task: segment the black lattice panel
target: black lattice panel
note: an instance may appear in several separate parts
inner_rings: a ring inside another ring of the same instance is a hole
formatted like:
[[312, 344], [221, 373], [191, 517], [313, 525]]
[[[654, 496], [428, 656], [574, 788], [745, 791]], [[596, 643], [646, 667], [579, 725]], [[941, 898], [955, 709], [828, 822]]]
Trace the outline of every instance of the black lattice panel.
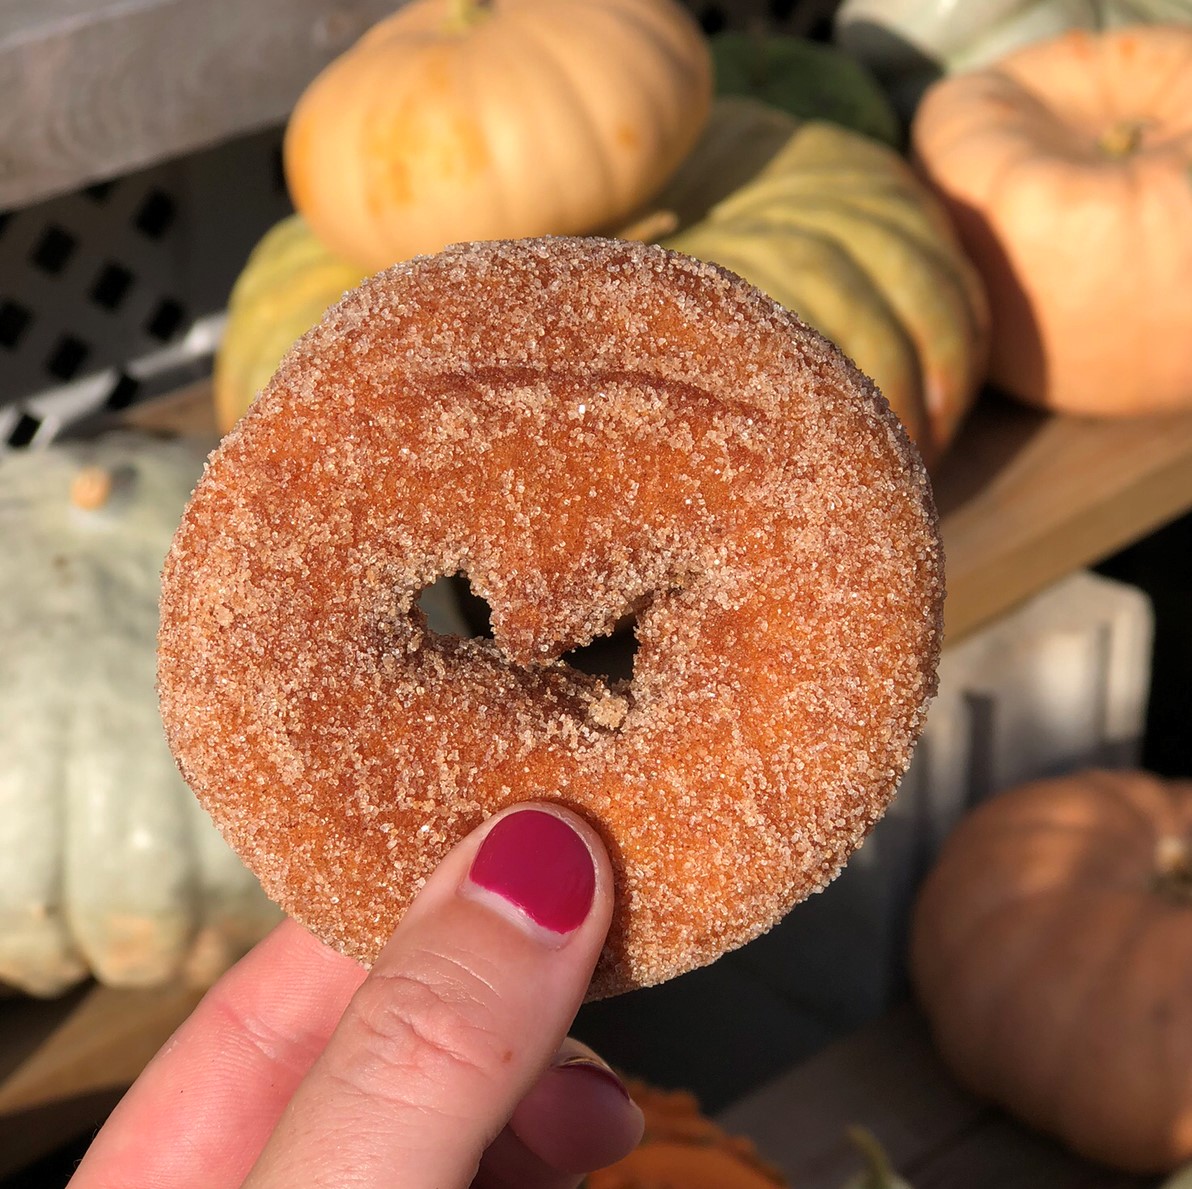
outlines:
[[[256, 239], [290, 209], [279, 167], [279, 128], [29, 207], [0, 214], [0, 448], [46, 444], [68, 427], [103, 410], [120, 408], [206, 374], [223, 325], [223, 308], [231, 285]], [[836, 0], [688, 0], [705, 29], [768, 27], [815, 38], [826, 36]]]
[[105, 409], [118, 408], [205, 372], [222, 326], [222, 310], [231, 283], [257, 237], [289, 208], [277, 167], [278, 132], [267, 133], [0, 216], [0, 443], [15, 446], [45, 444], [72, 422]]

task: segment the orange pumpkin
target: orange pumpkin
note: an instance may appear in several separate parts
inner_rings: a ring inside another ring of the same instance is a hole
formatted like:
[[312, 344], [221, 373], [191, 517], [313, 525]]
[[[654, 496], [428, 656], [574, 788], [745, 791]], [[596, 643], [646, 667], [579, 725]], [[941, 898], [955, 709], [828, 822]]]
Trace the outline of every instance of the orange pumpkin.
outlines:
[[1143, 772], [1090, 771], [1019, 787], [981, 804], [951, 835], [920, 893], [913, 920], [911, 962], [914, 981], [943, 1058], [966, 1085], [1089, 1157], [1126, 1170], [1146, 1173], [1169, 1170], [1192, 1158], [1192, 781], [1166, 781]]
[[661, 1091], [636, 1081], [628, 1088], [645, 1115], [646, 1129], [641, 1143], [630, 1155], [609, 1168], [590, 1174], [585, 1183], [585, 1189], [777, 1189], [787, 1185], [779, 1173], [761, 1160], [750, 1140], [729, 1135], [701, 1113], [696, 1098], [686, 1091]]
[[316, 78], [297, 103], [286, 130], [284, 156], [291, 197], [315, 234], [332, 251], [370, 272], [454, 241], [592, 232], [623, 219], [657, 190], [694, 144], [709, 109], [712, 85], [711, 54], [697, 22], [676, 0], [413, 0], [376, 26]]
[[912, 145], [919, 167], [947, 203], [968, 253], [985, 278], [993, 316], [992, 381], [1033, 405], [1088, 415], [1131, 415], [1192, 407], [1192, 26], [1135, 26], [1099, 34], [1076, 30], [1010, 54], [991, 67], [947, 78], [928, 90], [912, 124]]

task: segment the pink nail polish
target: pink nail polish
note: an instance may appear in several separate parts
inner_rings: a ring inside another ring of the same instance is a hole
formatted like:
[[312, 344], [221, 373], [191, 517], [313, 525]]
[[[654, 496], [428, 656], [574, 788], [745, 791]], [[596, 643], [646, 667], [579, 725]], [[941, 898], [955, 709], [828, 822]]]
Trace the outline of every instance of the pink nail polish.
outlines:
[[539, 926], [557, 934], [569, 934], [583, 923], [591, 909], [595, 892], [595, 869], [586, 843], [563, 819], [541, 810], [525, 809], [503, 816], [486, 835], [473, 861], [469, 876], [472, 883], [509, 901]]

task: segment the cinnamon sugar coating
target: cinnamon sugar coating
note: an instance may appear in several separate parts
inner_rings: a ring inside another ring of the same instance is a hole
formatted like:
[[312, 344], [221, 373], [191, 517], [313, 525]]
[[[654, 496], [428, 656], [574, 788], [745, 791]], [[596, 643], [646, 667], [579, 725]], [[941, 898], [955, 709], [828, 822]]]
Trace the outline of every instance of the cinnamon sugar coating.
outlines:
[[[591, 991], [595, 997], [658, 982], [705, 963], [767, 930], [799, 900], [824, 887], [882, 814], [908, 761], [933, 685], [941, 631], [942, 563], [934, 506], [921, 462], [876, 390], [831, 344], [734, 275], [655, 247], [600, 240], [553, 239], [465, 245], [392, 267], [348, 295], [288, 354], [272, 382], [208, 462], [164, 567], [159, 669], [162, 715], [180, 769], [227, 837], [284, 909], [340, 950], [371, 962], [429, 872], [457, 840], [495, 810], [530, 798], [568, 804], [597, 826], [611, 850], [618, 909]], [[494, 640], [438, 636], [429, 630], [414, 600], [437, 576], [462, 572], [491, 607]], [[558, 659], [636, 612], [638, 643], [632, 682], [614, 689]]]

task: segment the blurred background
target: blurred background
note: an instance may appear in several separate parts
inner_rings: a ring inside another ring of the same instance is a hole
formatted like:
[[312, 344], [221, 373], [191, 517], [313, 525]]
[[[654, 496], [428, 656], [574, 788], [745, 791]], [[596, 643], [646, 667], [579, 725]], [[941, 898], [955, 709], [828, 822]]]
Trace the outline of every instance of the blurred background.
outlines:
[[[1192, 841], [1192, 614], [1192, 60], [1192, 2], [747, 2], [658, 7], [675, 38], [696, 38], [695, 66], [649, 76], [680, 116], [662, 125], [641, 100], [641, 130], [674, 158], [663, 176], [641, 175], [570, 227], [540, 194], [509, 205], [509, 234], [588, 232], [657, 240], [736, 269], [819, 327], [875, 378], [925, 453], [943, 519], [950, 591], [940, 695], [891, 811], [839, 879], [760, 940], [672, 983], [584, 1007], [575, 1032], [619, 1067], [657, 1086], [693, 1091], [704, 1111], [753, 1136], [792, 1184], [837, 1185], [849, 1159], [842, 1132], [783, 1139], [811, 1079], [851, 1088], [823, 1119], [870, 1123], [916, 1185], [1150, 1185], [1192, 1154], [1192, 1084], [1184, 1073], [1163, 1104], [1165, 1141], [1119, 1160], [979, 1087], [963, 1055], [935, 1049], [946, 1023], [915, 989], [911, 936], [919, 891], [960, 822], [1004, 790], [1103, 768], [1156, 778]], [[205, 453], [235, 421], [288, 347], [344, 289], [386, 262], [476, 235], [464, 209], [406, 242], [424, 212], [390, 212], [374, 226], [351, 219], [353, 178], [323, 194], [319, 141], [361, 121], [346, 97], [311, 82], [399, 5], [387, 0], [149, 0], [15, 0], [0, 12], [0, 581], [0, 967], [0, 1187], [61, 1185], [120, 1090], [218, 972], [275, 919], [250, 879], [212, 837], [159, 742], [151, 675], [157, 567]], [[1170, 1053], [1192, 1056], [1192, 858], [1162, 900], [1187, 945], [1172, 952]], [[1049, 118], [1094, 147], [1055, 150], [1029, 203], [1007, 197], [1023, 162], [1003, 162], [1000, 136], [1027, 139]], [[1122, 170], [1161, 193], [1182, 170], [1185, 189], [1160, 213], [1121, 195]], [[896, 1114], [887, 1061], [908, 1070], [905, 1092], [937, 1125]], [[1024, 53], [1000, 78], [1047, 92], [1019, 104], [980, 74]], [[440, 630], [478, 631], [474, 615], [445, 593]], [[285, 139], [300, 110], [310, 129], [301, 156]], [[610, 84], [584, 78], [585, 102], [612, 104]], [[1113, 126], [1091, 127], [1097, 102], [1120, 113]], [[1154, 54], [1143, 85], [1121, 64]], [[1043, 247], [1068, 236], [1076, 246], [1052, 259]], [[916, 1099], [918, 1061], [933, 1088]], [[1094, 37], [1135, 37], [1106, 49]]]

